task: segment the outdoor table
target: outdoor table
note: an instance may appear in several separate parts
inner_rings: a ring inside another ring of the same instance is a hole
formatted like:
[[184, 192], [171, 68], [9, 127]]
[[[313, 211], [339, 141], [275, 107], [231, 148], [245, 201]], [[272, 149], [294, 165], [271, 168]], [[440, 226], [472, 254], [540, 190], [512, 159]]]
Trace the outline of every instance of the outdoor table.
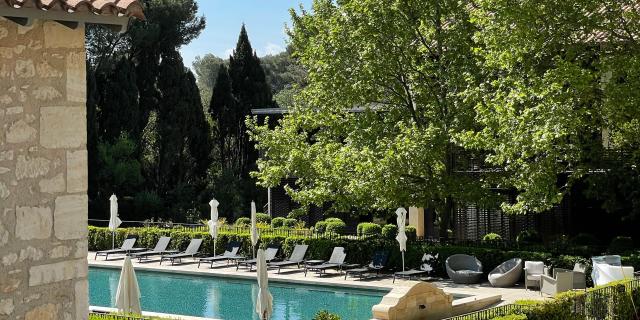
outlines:
[[304, 265], [307, 266], [317, 265], [321, 264], [325, 262], [325, 260], [306, 260], [305, 262], [304, 260]]

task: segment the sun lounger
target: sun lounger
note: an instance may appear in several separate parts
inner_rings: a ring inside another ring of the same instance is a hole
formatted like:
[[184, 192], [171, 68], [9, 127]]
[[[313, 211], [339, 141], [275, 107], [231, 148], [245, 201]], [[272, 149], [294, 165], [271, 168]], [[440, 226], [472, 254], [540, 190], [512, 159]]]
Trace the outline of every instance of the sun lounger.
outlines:
[[379, 276], [382, 269], [385, 268], [388, 260], [388, 252], [384, 251], [377, 251], [374, 255], [372, 260], [370, 264], [363, 267], [345, 270], [345, 281], [349, 274], [358, 276], [361, 281], [364, 276], [370, 273], [374, 272], [376, 276]]
[[123, 254], [121, 253], [127, 254], [132, 252], [136, 252], [146, 250], [146, 248], [135, 248], [133, 247], [136, 241], [136, 238], [127, 238], [129, 239], [125, 239], [121, 247], [117, 249], [105, 250], [96, 252], [94, 259], [95, 261], [97, 258], [97, 256], [105, 256], [105, 260], [108, 260], [108, 256], [112, 254]]
[[223, 261], [229, 261], [235, 257], [240, 257], [238, 254], [241, 244], [238, 242], [230, 242], [227, 246], [227, 250], [223, 254], [204, 258], [200, 258], [198, 262], [198, 269], [201, 263], [205, 262], [206, 263], [211, 263], [210, 268], [212, 268], [214, 262]]
[[192, 239], [186, 250], [184, 252], [162, 256], [160, 263], [161, 265], [163, 261], [167, 260], [171, 261], [171, 265], [174, 265], [175, 261], [181, 262], [181, 259], [189, 257], [193, 258], [199, 253], [199, 249], [202, 243], [203, 239]]
[[281, 269], [281, 268], [295, 265], [299, 268], [302, 263], [304, 262], [304, 258], [308, 249], [308, 245], [296, 245], [289, 259], [282, 261], [268, 263], [267, 268], [277, 268], [279, 274]]
[[174, 250], [166, 250], [169, 244], [171, 239], [170, 237], [161, 237], [156, 244], [155, 249], [139, 252], [134, 252], [129, 255], [134, 258], [138, 258], [139, 263], [144, 259], [149, 259], [150, 256], [159, 255], [163, 256], [161, 255], [176, 253], [178, 252]]
[[335, 247], [330, 258], [328, 262], [323, 263], [319, 265], [305, 265], [305, 278], [309, 270], [317, 272], [318, 276], [322, 276], [327, 270], [331, 269], [335, 269], [340, 271], [344, 263], [345, 257], [346, 259], [346, 254], [343, 247]]
[[417, 277], [432, 272], [434, 268], [433, 266], [435, 262], [438, 258], [438, 253], [434, 256], [430, 254], [424, 254], [422, 258], [422, 263], [419, 270], [413, 269], [405, 271], [395, 272], [393, 278], [393, 283], [395, 283], [396, 278], [405, 278], [410, 280], [414, 277]]
[[[279, 249], [278, 247], [268, 247], [265, 252], [265, 259], [267, 263], [275, 259]], [[248, 267], [249, 271], [251, 271], [253, 266], [257, 264], [257, 258], [253, 259], [245, 260], [241, 261], [238, 261], [236, 265], [236, 270], [238, 270], [240, 266]]]

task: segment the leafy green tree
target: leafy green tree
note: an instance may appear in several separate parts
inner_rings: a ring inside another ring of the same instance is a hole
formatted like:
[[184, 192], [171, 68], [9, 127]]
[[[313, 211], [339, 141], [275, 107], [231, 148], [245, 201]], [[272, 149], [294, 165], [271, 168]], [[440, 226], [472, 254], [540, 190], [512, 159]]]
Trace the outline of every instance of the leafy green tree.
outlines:
[[298, 87], [304, 87], [307, 81], [306, 79], [307, 75], [306, 71], [292, 56], [292, 48], [288, 46], [286, 51], [273, 55], [268, 55], [261, 58], [262, 65], [265, 71], [266, 79], [274, 95], [284, 90], [291, 89]]
[[203, 106], [209, 106], [211, 102], [212, 91], [217, 80], [219, 68], [226, 63], [223, 59], [212, 54], [205, 54], [203, 57], [197, 56], [193, 64], [193, 69], [197, 79], [197, 83], [200, 90], [200, 94], [203, 100]]
[[[477, 51], [484, 78], [480, 85], [468, 91], [468, 98], [476, 100], [478, 129], [460, 137], [466, 147], [482, 149], [489, 154], [486, 159], [490, 164], [505, 169], [497, 184], [506, 188], [514, 188], [517, 193], [516, 203], [503, 203], [503, 209], [515, 213], [538, 212], [546, 210], [559, 203], [572, 186], [588, 172], [598, 172], [605, 168], [599, 159], [612, 151], [621, 151], [640, 146], [636, 129], [639, 115], [636, 97], [640, 91], [639, 70], [638, 15], [629, 5], [628, 1], [611, 2], [595, 0], [547, 1], [520, 1], [484, 0], [478, 2], [472, 17], [478, 28], [475, 37], [478, 41]], [[603, 142], [610, 150], [603, 149]]]
[[[467, 166], [461, 160], [474, 155], [465, 155], [456, 140], [457, 134], [473, 128], [475, 115], [472, 103], [463, 96], [465, 89], [478, 83], [475, 57], [472, 52], [474, 27], [471, 23], [467, 5], [458, 1], [343, 1], [315, 0], [312, 13], [304, 9], [300, 15], [292, 11], [293, 25], [290, 36], [294, 55], [308, 72], [309, 85], [302, 90], [301, 100], [274, 130], [251, 123], [252, 134], [264, 156], [258, 162], [259, 170], [255, 174], [262, 186], [275, 186], [285, 177], [298, 177], [297, 189], [288, 188], [289, 194], [304, 206], [331, 203], [336, 210], [346, 211], [353, 206], [367, 209], [388, 209], [400, 206], [417, 206], [435, 209], [439, 217], [443, 237], [450, 225], [454, 201], [477, 201], [490, 199], [481, 179], [469, 176]], [[363, 112], [348, 112], [359, 107]]]
[[144, 182], [144, 178], [142, 177], [140, 164], [136, 157], [137, 144], [125, 133], [124, 133], [113, 142], [100, 142], [97, 147], [98, 169], [95, 173], [101, 185], [102, 195], [108, 195], [112, 193], [127, 194], [133, 194], [133, 191]]

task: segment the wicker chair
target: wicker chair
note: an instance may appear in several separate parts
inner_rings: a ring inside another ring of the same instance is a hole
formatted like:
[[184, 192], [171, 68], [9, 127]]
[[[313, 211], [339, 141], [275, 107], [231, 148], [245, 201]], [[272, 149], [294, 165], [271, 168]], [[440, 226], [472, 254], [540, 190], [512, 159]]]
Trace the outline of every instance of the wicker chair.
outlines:
[[525, 289], [528, 289], [528, 287], [533, 286], [540, 288], [541, 286], [541, 275], [548, 275], [548, 270], [543, 261], [525, 261], [525, 265], [524, 269], [525, 273]]
[[540, 292], [551, 295], [555, 295], [559, 293], [571, 290], [573, 286], [573, 272], [560, 271], [556, 272], [554, 269], [554, 278], [546, 275], [541, 275], [541, 283]]
[[554, 274], [558, 272], [573, 272], [573, 285], [572, 289], [587, 289], [586, 282], [586, 265], [579, 263], [575, 263], [573, 270], [564, 269], [560, 268], [554, 268]]
[[491, 271], [488, 276], [489, 281], [493, 287], [512, 287], [519, 281], [522, 274], [523, 269], [522, 264], [522, 260], [518, 258], [514, 258], [504, 262]]
[[470, 284], [479, 283], [483, 275], [482, 268], [482, 264], [476, 257], [462, 254], [456, 254], [447, 258], [445, 264], [447, 273], [454, 283], [465, 284]]

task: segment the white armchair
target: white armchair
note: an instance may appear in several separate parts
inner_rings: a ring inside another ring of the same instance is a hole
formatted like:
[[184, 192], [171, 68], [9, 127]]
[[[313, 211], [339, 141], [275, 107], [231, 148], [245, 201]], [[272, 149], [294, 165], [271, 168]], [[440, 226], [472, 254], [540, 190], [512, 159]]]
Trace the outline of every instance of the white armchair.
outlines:
[[533, 286], [541, 288], [541, 276], [546, 275], [548, 271], [547, 268], [542, 261], [525, 261], [525, 265], [524, 269], [525, 275], [525, 289], [528, 289], [528, 287]]
[[556, 277], [552, 277], [545, 275], [541, 275], [541, 284], [540, 289], [541, 293], [545, 293], [551, 295], [555, 295], [559, 293], [571, 290], [573, 287], [573, 272], [569, 271], [561, 271], [559, 272], [554, 272]]

